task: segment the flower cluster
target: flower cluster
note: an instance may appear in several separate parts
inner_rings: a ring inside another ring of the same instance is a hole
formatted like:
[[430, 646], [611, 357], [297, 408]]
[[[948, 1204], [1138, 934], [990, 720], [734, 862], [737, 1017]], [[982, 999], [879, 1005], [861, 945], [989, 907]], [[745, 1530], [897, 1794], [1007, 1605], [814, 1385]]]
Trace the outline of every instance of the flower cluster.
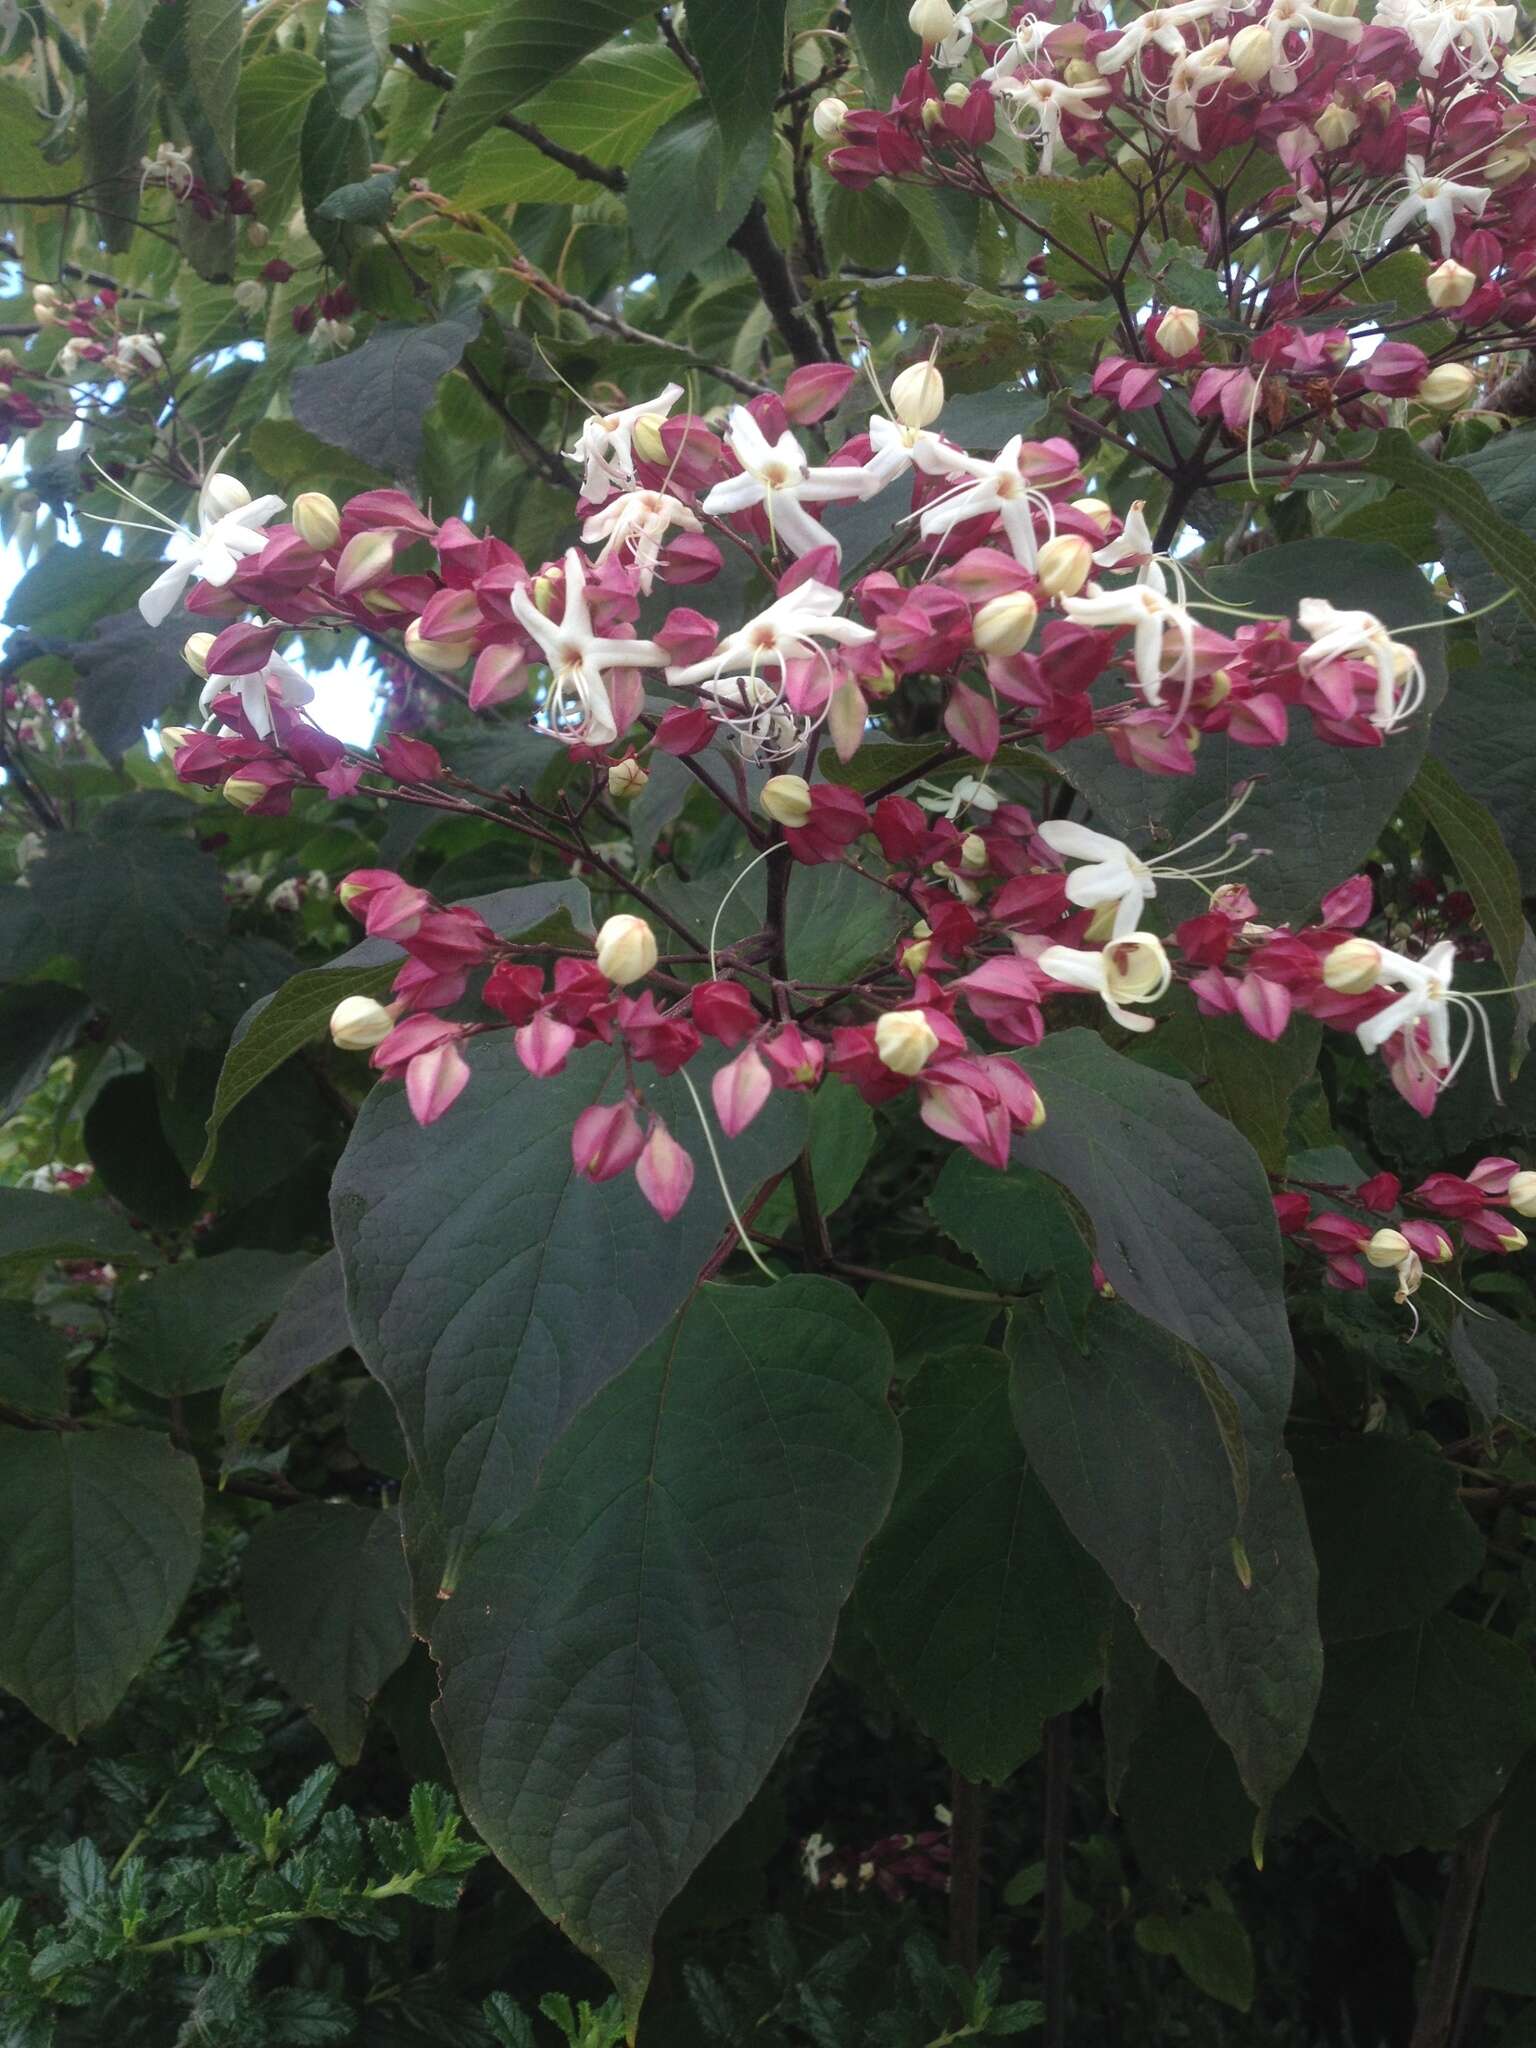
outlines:
[[[1405, 1195], [1398, 1175], [1381, 1171], [1350, 1190], [1288, 1188], [1273, 1199], [1282, 1235], [1323, 1258], [1325, 1285], [1344, 1291], [1365, 1289], [1372, 1267], [1396, 1275], [1396, 1300], [1405, 1304], [1424, 1282], [1426, 1266], [1446, 1266], [1465, 1251], [1505, 1255], [1525, 1249], [1528, 1237], [1503, 1211], [1525, 1218], [1536, 1216], [1536, 1173], [1508, 1157], [1492, 1156], [1480, 1160], [1465, 1176], [1436, 1171]], [[1317, 1203], [1320, 1195], [1329, 1201], [1346, 1200], [1356, 1214]], [[1403, 1203], [1426, 1214], [1402, 1216]]]
[[[816, 112], [831, 175], [851, 185], [909, 179], [996, 199], [986, 146], [1004, 134], [1034, 146], [1039, 172], [1061, 171], [1071, 161], [1112, 167], [1125, 189], [1161, 209], [1180, 204], [1223, 291], [1226, 317], [1213, 323], [1164, 300], [1133, 320], [1123, 301], [1119, 347], [1101, 360], [1092, 387], [1117, 415], [1141, 413], [1175, 391], [1230, 444], [1247, 447], [1289, 432], [1313, 450], [1321, 424], [1383, 425], [1395, 399], [1451, 410], [1469, 401], [1478, 383], [1469, 359], [1524, 342], [1536, 314], [1536, 135], [1527, 98], [1536, 80], [1528, 51], [1514, 47], [1517, 10], [1496, 0], [1384, 0], [1366, 24], [1354, 0], [1269, 0], [1237, 7], [1220, 0], [1177, 0], [1120, 22], [1090, 5], [1062, 24], [999, 0], [917, 0], [909, 18], [924, 50], [888, 110], [823, 101]], [[1063, 277], [1106, 285], [1093, 248], [1055, 233], [1038, 292], [1046, 297]], [[1206, 170], [1239, 145], [1249, 153], [1240, 206], [1217, 200]], [[1425, 302], [1450, 325], [1430, 350], [1401, 333], [1422, 323]], [[1373, 272], [1406, 251], [1421, 252], [1431, 268]]]

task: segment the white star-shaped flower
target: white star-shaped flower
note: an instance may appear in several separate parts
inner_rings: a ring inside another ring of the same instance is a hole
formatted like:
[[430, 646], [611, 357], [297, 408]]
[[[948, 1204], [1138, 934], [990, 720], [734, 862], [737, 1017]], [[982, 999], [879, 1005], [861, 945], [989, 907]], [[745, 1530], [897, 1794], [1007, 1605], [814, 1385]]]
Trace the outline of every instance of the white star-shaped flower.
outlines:
[[665, 666], [666, 654], [655, 643], [639, 639], [595, 635], [586, 594], [586, 568], [576, 548], [566, 551], [562, 615], [557, 621], [538, 611], [525, 584], [512, 591], [511, 603], [518, 621], [540, 649], [552, 673], [549, 693], [543, 708], [543, 729], [562, 740], [600, 746], [612, 743], [618, 735], [612, 704], [604, 677], [605, 670]]
[[668, 383], [656, 398], [608, 413], [593, 413], [585, 422], [576, 445], [567, 452], [569, 459], [584, 464], [583, 497], [592, 504], [600, 504], [616, 491], [630, 490], [636, 484], [633, 442], [635, 428], [643, 418], [664, 419], [684, 393], [681, 385]]
[[824, 545], [840, 553], [840, 542], [808, 511], [805, 505], [861, 495], [862, 473], [854, 468], [813, 467], [788, 429], [770, 444], [752, 414], [743, 406], [732, 407], [725, 438], [742, 467], [740, 473], [713, 486], [702, 502], [702, 512], [720, 517], [762, 505], [772, 531], [798, 558]]

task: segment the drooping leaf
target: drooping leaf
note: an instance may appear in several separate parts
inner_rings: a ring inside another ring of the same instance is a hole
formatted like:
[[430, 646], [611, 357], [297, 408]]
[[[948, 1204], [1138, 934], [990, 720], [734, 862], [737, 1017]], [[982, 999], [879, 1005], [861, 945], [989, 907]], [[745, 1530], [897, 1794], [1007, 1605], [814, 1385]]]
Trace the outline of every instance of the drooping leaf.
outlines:
[[314, 57], [294, 49], [277, 49], [252, 61], [242, 68], [238, 113], [239, 160], [245, 173], [263, 178], [270, 188], [263, 208], [284, 219], [290, 214], [300, 186], [300, 147], [308, 105], [325, 83], [324, 69]]
[[350, 1505], [308, 1502], [275, 1513], [253, 1533], [242, 1564], [242, 1589], [245, 1612], [262, 1655], [282, 1685], [316, 1721], [342, 1764], [353, 1764], [361, 1754], [369, 1707], [385, 1681], [404, 1661], [412, 1642], [408, 1618], [409, 1583], [396, 1513]]
[[194, 1460], [149, 1431], [109, 1426], [87, 1431], [0, 1431], [0, 1685], [19, 1696], [36, 1715], [70, 1738], [108, 1717], [169, 1628], [191, 1583], [201, 1540], [202, 1487]]
[[511, 112], [649, 11], [648, 0], [585, 0], [578, 9], [563, 0], [499, 0], [488, 18], [470, 39], [445, 116], [417, 163], [417, 169], [453, 161], [504, 112]]
[[217, 864], [184, 839], [132, 826], [112, 831], [109, 858], [100, 842], [75, 832], [49, 833], [43, 854], [27, 872], [36, 903], [50, 923], [56, 948], [76, 961], [87, 990], [121, 1036], [156, 1064], [173, 1068], [186, 1046], [211, 988], [215, 948], [225, 929], [227, 916]]
[[910, 9], [898, 0], [863, 0], [852, 21], [852, 30], [861, 71], [871, 81], [870, 105], [883, 106], [897, 93], [908, 69], [917, 61], [918, 48], [907, 18]]
[[474, 331], [465, 321], [443, 320], [422, 327], [378, 327], [361, 347], [322, 363], [297, 369], [291, 382], [294, 417], [321, 440], [378, 467], [406, 485], [414, 482], [422, 453], [425, 417], [441, 378], [457, 365]]
[[387, 0], [359, 0], [359, 4], [326, 14], [322, 38], [326, 81], [331, 101], [342, 118], [350, 120], [363, 114], [374, 101], [388, 61], [390, 22]]
[[54, 1061], [71, 1046], [92, 1005], [82, 992], [57, 982], [16, 983], [0, 991], [0, 1122], [10, 1117], [42, 1082]]
[[1293, 1015], [1280, 1038], [1270, 1043], [1256, 1037], [1238, 1017], [1204, 1017], [1192, 1006], [1162, 1021], [1143, 1055], [1152, 1065], [1170, 1057], [1188, 1070], [1202, 1102], [1225, 1117], [1250, 1143], [1269, 1172], [1283, 1170], [1287, 1151], [1287, 1131], [1293, 1097], [1314, 1073], [1322, 1038], [1321, 1026], [1306, 1017]]
[[[1416, 774], [1425, 754], [1429, 721], [1425, 712], [1377, 748], [1342, 748], [1317, 739], [1304, 712], [1294, 711], [1285, 748], [1258, 753], [1216, 734], [1206, 735], [1192, 776], [1154, 777], [1118, 764], [1101, 740], [1077, 742], [1062, 751], [1061, 764], [1114, 832], [1138, 849], [1151, 845], [1154, 827], [1165, 845], [1182, 841], [1216, 821], [1241, 783], [1260, 777], [1235, 822], [1266, 855], [1243, 874], [1263, 915], [1278, 921], [1304, 917], [1324, 892], [1357, 870]], [[1394, 626], [1439, 618], [1442, 610], [1421, 570], [1389, 545], [1325, 540], [1299, 542], [1262, 550], [1234, 567], [1211, 569], [1206, 580], [1222, 602], [1293, 619], [1302, 596], [1324, 597], [1345, 608], [1366, 608]], [[1426, 666], [1432, 708], [1445, 688], [1445, 654], [1435, 633], [1420, 633], [1412, 643]]]
[[226, 1381], [221, 1403], [221, 1421], [233, 1448], [248, 1442], [272, 1404], [310, 1371], [336, 1357], [351, 1341], [346, 1315], [345, 1290], [339, 1257], [334, 1249], [309, 1264], [293, 1281], [269, 1327], [255, 1345], [242, 1356]]
[[767, 171], [772, 128], [756, 125], [737, 147], [724, 148], [720, 131], [707, 105], [701, 101], [675, 115], [653, 135], [630, 172], [627, 197], [631, 232], [638, 262], [667, 278], [691, 271], [719, 253], [744, 217]]
[[[150, 578], [143, 561], [81, 547], [55, 545], [33, 563], [12, 587], [5, 604], [6, 624], [27, 627], [40, 636], [82, 637], [94, 622], [133, 603]], [[3, 117], [4, 99], [0, 95], [0, 121]]]
[[1457, 1315], [1451, 1327], [1450, 1349], [1469, 1394], [1486, 1419], [1505, 1418], [1528, 1430], [1536, 1430], [1536, 1337], [1508, 1317], [1483, 1313], [1477, 1316]]
[[[419, 1599], [435, 1594], [439, 1571], [450, 1587], [469, 1548], [521, 1511], [545, 1459], [581, 1409], [675, 1314], [729, 1222], [682, 1079], [652, 1082], [646, 1097], [700, 1164], [690, 1199], [672, 1224], [661, 1228], [629, 1173], [597, 1186], [573, 1174], [570, 1131], [582, 1108], [619, 1095], [623, 1064], [608, 1047], [578, 1050], [561, 1075], [538, 1081], [525, 1072], [506, 1033], [470, 1042], [471, 1083], [452, 1111], [425, 1131], [415, 1127], [400, 1088], [378, 1088], [364, 1106], [334, 1180], [333, 1214], [357, 1348], [395, 1400], [415, 1467], [405, 1530]], [[762, 1180], [786, 1167], [805, 1142], [804, 1100], [780, 1092], [742, 1136], [719, 1146], [739, 1210]], [[701, 1058], [688, 1070], [702, 1094], [710, 1062]], [[434, 1517], [441, 1523], [441, 1555], [430, 1532]]]
[[1431, 731], [1432, 759], [1443, 764], [1461, 790], [1489, 813], [1527, 893], [1536, 893], [1536, 808], [1528, 799], [1536, 774], [1536, 698], [1530, 690], [1528, 673], [1496, 661], [1480, 660], [1455, 668]]
[[1446, 1848], [1502, 1794], [1517, 1763], [1536, 1740], [1536, 1681], [1525, 1649], [1468, 1621], [1441, 1613], [1412, 1628], [1332, 1647], [1311, 1747], [1327, 1798], [1354, 1839], [1373, 1853], [1395, 1855], [1417, 1847]]
[[[202, 1182], [213, 1162], [222, 1125], [248, 1094], [291, 1055], [324, 1032], [335, 1006], [348, 995], [385, 996], [405, 954], [388, 941], [365, 940], [323, 967], [306, 970], [252, 1006], [238, 1024], [220, 1072], [214, 1103], [207, 1124], [207, 1143], [193, 1173], [194, 1184]], [[509, 889], [465, 900], [500, 936], [563, 936], [591, 931], [590, 898], [583, 884], [564, 881]]]
[[[321, 210], [325, 200], [339, 187], [360, 182], [367, 174], [371, 155], [368, 126], [362, 119], [344, 120], [337, 115], [328, 93], [317, 92], [308, 101], [299, 139], [299, 182], [306, 228], [330, 263], [343, 261], [351, 245], [346, 225], [330, 221]], [[394, 432], [393, 422], [381, 415], [378, 423], [382, 432]], [[295, 372], [290, 389], [296, 399], [301, 372]], [[332, 368], [334, 363], [309, 367]]]
[[980, 1350], [935, 1358], [908, 1384], [902, 1420], [902, 1478], [890, 1518], [873, 1546], [859, 1580], [855, 1613], [881, 1658], [893, 1688], [950, 1765], [969, 1779], [1001, 1783], [1039, 1747], [1043, 1721], [1085, 1699], [1100, 1683], [1113, 1597], [1104, 1575], [1063, 1525], [1010, 1424], [1007, 1360]]
[[1188, 1086], [1124, 1058], [1085, 1029], [1054, 1033], [1019, 1059], [1046, 1104], [1046, 1121], [1016, 1144], [1018, 1161], [1058, 1179], [1075, 1197], [1093, 1223], [1098, 1261], [1121, 1298], [1201, 1353], [1242, 1408], [1245, 1431], [1254, 1430], [1273, 1448], [1289, 1406], [1294, 1361], [1283, 1301], [1281, 1249], [1266, 1176], [1252, 1148], [1225, 1119], [1208, 1110]]
[[222, 1385], [236, 1358], [255, 1332], [274, 1316], [299, 1273], [308, 1263], [304, 1255], [254, 1250], [230, 1250], [168, 1266], [119, 1294], [111, 1344], [112, 1363], [129, 1381], [163, 1397], [191, 1394]]
[[615, 1980], [634, 2014], [650, 1974], [650, 1943], [662, 1910], [757, 1790], [826, 1660], [861, 1550], [884, 1516], [897, 1478], [897, 1431], [884, 1402], [891, 1355], [879, 1327], [847, 1288], [820, 1278], [790, 1278], [769, 1289], [706, 1286], [660, 1340], [585, 1407], [551, 1457], [521, 1518], [480, 1548], [432, 1632], [444, 1688], [436, 1719], [473, 1823], [541, 1906]]
[[1255, 1961], [1252, 1943], [1242, 1923], [1228, 1906], [1199, 1905], [1171, 1920], [1160, 1914], [1150, 1915], [1138, 1922], [1135, 1931], [1137, 1943], [1147, 1953], [1172, 1957], [1189, 1980], [1203, 1992], [1242, 2013], [1250, 2012], [1255, 1994]]
[[1480, 802], [1459, 786], [1451, 771], [1432, 755], [1422, 763], [1411, 792], [1444, 845], [1466, 890], [1470, 893], [1498, 963], [1511, 983], [1520, 978], [1519, 958], [1526, 931], [1519, 873], [1497, 822]]
[[379, 227], [387, 222], [393, 212], [398, 185], [397, 173], [392, 170], [373, 174], [359, 182], [339, 186], [322, 201], [318, 210], [321, 218], [338, 223]]
[[1144, 1635], [1201, 1704], [1234, 1755], [1249, 1794], [1262, 1808], [1289, 1775], [1305, 1744], [1322, 1672], [1315, 1603], [1316, 1576], [1298, 1487], [1279, 1440], [1248, 1442], [1246, 1506], [1238, 1509], [1229, 1454], [1189, 1349], [1118, 1301], [1093, 1308], [1085, 1356], [1065, 1350], [1038, 1312], [1016, 1311], [1010, 1321], [1014, 1416], [1033, 1466], [1074, 1535], [1099, 1562], [1133, 1610]]
[[1298, 1450], [1297, 1469], [1319, 1570], [1319, 1620], [1325, 1642], [1352, 1640], [1411, 1626], [1437, 1611], [1482, 1567], [1485, 1542], [1457, 1497], [1458, 1476], [1452, 1463], [1424, 1444], [1371, 1435]]
[[[1494, 577], [1511, 593], [1529, 628], [1536, 619], [1536, 539], [1494, 502], [1480, 477], [1484, 466], [1477, 457], [1457, 463], [1428, 459], [1406, 431], [1392, 428], [1379, 434], [1366, 466], [1423, 498], [1476, 548]], [[1496, 475], [1497, 465], [1487, 465]]]
[[1486, 1886], [1477, 1923], [1477, 1941], [1468, 1979], [1474, 1985], [1527, 1998], [1536, 1996], [1536, 1948], [1531, 1941], [1531, 1900], [1536, 1897], [1536, 1760], [1536, 1756], [1523, 1762], [1503, 1807], [1487, 1868]]
[[199, 107], [222, 157], [232, 168], [236, 161], [235, 139], [242, 33], [246, 13], [241, 0], [184, 0], [183, 18], [188, 70]]
[[101, 18], [90, 41], [81, 143], [86, 182], [105, 210], [97, 216], [97, 232], [107, 249], [120, 252], [128, 247], [133, 232], [132, 217], [148, 135], [147, 70], [138, 44], [151, 0], [124, 0]]
[[693, 0], [687, 19], [689, 44], [701, 70], [708, 102], [721, 134], [734, 152], [759, 128], [771, 128], [774, 103], [782, 82], [785, 58], [786, 0], [762, 0], [745, 10], [734, 0]]
[[[1453, 584], [1468, 610], [1483, 613], [1475, 625], [1479, 647], [1491, 658], [1517, 666], [1528, 664], [1536, 636], [1524, 602], [1509, 596], [1517, 580], [1496, 562], [1473, 525], [1466, 524], [1447, 500], [1446, 515], [1440, 522], [1446, 566]], [[1527, 546], [1536, 546], [1536, 487], [1531, 476], [1531, 443], [1524, 430], [1498, 435], [1481, 447], [1442, 466], [1470, 480], [1497, 520], [1516, 530]]]
[[77, 691], [82, 723], [106, 758], [116, 766], [166, 708], [187, 697], [190, 683], [180, 651], [187, 636], [179, 611], [160, 627], [147, 626], [136, 610], [110, 614], [95, 623], [89, 637], [74, 649], [71, 658], [78, 677]]
[[1143, 1718], [1130, 1749], [1128, 1767], [1119, 1788], [1118, 1805], [1139, 1862], [1158, 1883], [1194, 1889], [1251, 1854], [1255, 1827], [1255, 1808], [1245, 1792], [1231, 1753], [1197, 1699], [1154, 1659]]
[[128, 1267], [158, 1265], [161, 1256], [151, 1243], [102, 1202], [70, 1195], [0, 1187], [0, 1261], [17, 1261], [30, 1266], [63, 1257], [118, 1261]]

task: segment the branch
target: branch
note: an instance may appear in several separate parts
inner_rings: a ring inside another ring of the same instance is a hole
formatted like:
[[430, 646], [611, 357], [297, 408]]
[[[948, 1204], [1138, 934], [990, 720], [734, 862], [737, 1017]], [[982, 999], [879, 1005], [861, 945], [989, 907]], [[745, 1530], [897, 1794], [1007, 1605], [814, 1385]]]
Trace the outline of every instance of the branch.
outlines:
[[[618, 166], [604, 165], [582, 153], [565, 148], [531, 124], [523, 122], [508, 112], [497, 116], [496, 125], [527, 142], [545, 156], [581, 179], [603, 185], [614, 192], [622, 192], [628, 184], [624, 173]], [[456, 75], [433, 62], [419, 44], [390, 43], [390, 53], [417, 77], [445, 92], [452, 91], [457, 82]]]
[[1461, 1984], [1475, 1928], [1490, 1849], [1501, 1816], [1495, 1810], [1476, 1825], [1463, 1840], [1453, 1858], [1428, 1973], [1410, 2048], [1449, 2048]]
[[786, 256], [773, 239], [762, 202], [755, 198], [742, 222], [729, 238], [729, 246], [743, 257], [755, 277], [778, 332], [798, 366], [838, 360], [826, 350], [804, 313], [802, 303]]
[[1071, 1714], [1062, 1712], [1047, 1721], [1045, 1732], [1044, 1888], [1043, 1909], [1043, 1992], [1045, 2008], [1045, 2048], [1064, 2048], [1067, 2040], [1065, 1990], [1065, 1857], [1067, 1840], [1071, 1765]]
[[560, 456], [546, 449], [512, 412], [503, 399], [469, 360], [463, 359], [460, 366], [468, 380], [502, 422], [510, 439], [526, 463], [554, 488], [577, 495], [580, 488]]

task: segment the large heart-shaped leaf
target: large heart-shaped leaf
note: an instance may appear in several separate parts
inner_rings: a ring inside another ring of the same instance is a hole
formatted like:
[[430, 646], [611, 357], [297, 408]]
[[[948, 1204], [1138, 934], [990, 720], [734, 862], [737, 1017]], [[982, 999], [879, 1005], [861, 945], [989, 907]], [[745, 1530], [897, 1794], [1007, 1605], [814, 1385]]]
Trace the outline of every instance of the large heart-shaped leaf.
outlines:
[[0, 1431], [0, 1685], [20, 1696], [36, 1715], [70, 1738], [109, 1715], [164, 1636], [189, 1588], [201, 1545], [202, 1488], [195, 1461], [149, 1431], [110, 1427], [87, 1431]]
[[899, 1442], [884, 1398], [892, 1363], [885, 1333], [845, 1286], [800, 1277], [763, 1288], [704, 1287], [670, 1330], [584, 1409], [548, 1461], [524, 1514], [479, 1549], [432, 1633], [444, 1685], [436, 1717], [459, 1789], [476, 1827], [540, 1905], [619, 1985], [633, 2018], [648, 1982], [650, 1942], [663, 1909], [759, 1787], [823, 1667], [863, 1547], [883, 1519], [895, 1484]]
[[902, 1420], [902, 1479], [893, 1511], [860, 1577], [856, 1610], [893, 1687], [954, 1768], [970, 1779], [1001, 1782], [1038, 1749], [1043, 1720], [1086, 1699], [1101, 1681], [1113, 1601], [1101, 1570], [1068, 1532], [1010, 1425], [1007, 1362], [994, 1352], [936, 1358], [908, 1385]]
[[[405, 1524], [419, 1599], [436, 1593], [438, 1571], [449, 1588], [469, 1547], [523, 1509], [546, 1455], [585, 1404], [652, 1339], [681, 1305], [730, 1220], [709, 1166], [697, 1114], [682, 1078], [653, 1082], [646, 1096], [701, 1166], [688, 1204], [669, 1226], [658, 1222], [629, 1173], [597, 1186], [573, 1173], [570, 1132], [581, 1109], [621, 1094], [624, 1062], [614, 1049], [594, 1046], [574, 1054], [563, 1074], [540, 1081], [529, 1076], [503, 1032], [470, 1042], [471, 1084], [452, 1110], [431, 1128], [417, 1129], [399, 1088], [377, 1088], [363, 1108], [333, 1182], [333, 1214], [357, 1348], [395, 1400], [415, 1468]], [[778, 1093], [748, 1130], [719, 1149], [739, 1209], [761, 1181], [787, 1167], [805, 1142], [804, 1098]], [[442, 1557], [423, 1554], [433, 1522], [441, 1524]], [[702, 1093], [708, 1061], [689, 1069]]]
[[329, 361], [297, 369], [292, 379], [292, 408], [297, 421], [322, 441], [370, 463], [404, 483], [413, 484], [424, 443], [425, 420], [442, 377], [456, 367], [479, 321], [444, 320], [421, 326], [379, 327], [361, 347]]
[[1261, 1809], [1290, 1775], [1305, 1745], [1321, 1679], [1322, 1658], [1316, 1618], [1316, 1574], [1299, 1492], [1283, 1446], [1248, 1444], [1245, 1508], [1235, 1499], [1228, 1450], [1200, 1380], [1200, 1361], [1187, 1347], [1118, 1302], [1097, 1304], [1090, 1321], [1086, 1357], [1064, 1349], [1039, 1311], [1019, 1312], [1010, 1321], [1014, 1416], [1034, 1468], [1075, 1536], [1103, 1567], [1130, 1606], [1145, 1637], [1198, 1699], [1235, 1756], [1246, 1787]]

